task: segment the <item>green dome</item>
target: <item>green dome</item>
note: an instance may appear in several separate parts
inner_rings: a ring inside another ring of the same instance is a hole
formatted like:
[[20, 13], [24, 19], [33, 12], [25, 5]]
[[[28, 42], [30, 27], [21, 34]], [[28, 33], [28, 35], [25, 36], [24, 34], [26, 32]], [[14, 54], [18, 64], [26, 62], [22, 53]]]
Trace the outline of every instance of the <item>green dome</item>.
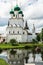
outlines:
[[15, 6], [14, 11], [19, 11], [20, 10], [20, 6], [19, 8], [17, 4], [16, 7]]
[[12, 10], [11, 9], [10, 14], [14, 14], [14, 11]]
[[22, 14], [23, 14], [23, 12], [21, 10], [17, 13]]

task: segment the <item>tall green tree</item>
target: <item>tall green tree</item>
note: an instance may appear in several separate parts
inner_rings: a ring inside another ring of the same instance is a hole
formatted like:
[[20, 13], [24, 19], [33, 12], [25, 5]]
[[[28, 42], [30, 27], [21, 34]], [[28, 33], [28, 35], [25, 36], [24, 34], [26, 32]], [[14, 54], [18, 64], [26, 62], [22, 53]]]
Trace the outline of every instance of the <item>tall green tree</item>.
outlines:
[[42, 42], [43, 40], [43, 29], [42, 27], [41, 36]]
[[38, 42], [39, 40], [40, 42], [40, 34], [38, 34], [36, 38]]

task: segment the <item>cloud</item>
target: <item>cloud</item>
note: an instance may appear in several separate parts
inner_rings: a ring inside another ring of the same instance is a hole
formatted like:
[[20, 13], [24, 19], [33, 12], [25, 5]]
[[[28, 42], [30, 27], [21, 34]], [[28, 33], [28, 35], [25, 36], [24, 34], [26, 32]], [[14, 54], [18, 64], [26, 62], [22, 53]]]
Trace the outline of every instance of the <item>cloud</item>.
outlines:
[[[3, 18], [9, 17], [9, 13], [10, 9], [14, 7], [16, 4], [16, 0], [0, 0], [0, 17], [5, 17]], [[36, 3], [36, 0], [18, 0], [18, 4], [24, 11], [25, 9], [29, 4], [30, 6], [30, 2], [32, 5], [35, 1]]]
[[[18, 3], [21, 8], [23, 11], [24, 15], [24, 19], [28, 21], [28, 24], [31, 29], [32, 27], [34, 22], [36, 28], [38, 31], [41, 30], [42, 26], [43, 28], [43, 0], [18, 0]], [[16, 0], [0, 0], [0, 18], [9, 18], [10, 14], [9, 16], [9, 10], [10, 12], [11, 6], [13, 6], [13, 8], [16, 4]], [[12, 5], [10, 4], [12, 3]], [[3, 23], [3, 20], [2, 21]]]
[[[26, 19], [40, 19], [41, 18], [42, 20], [43, 16], [43, 5], [42, 0], [38, 0], [36, 3], [31, 5], [32, 6], [27, 6], [26, 10], [24, 12]], [[40, 2], [41, 2], [41, 3], [40, 4]]]

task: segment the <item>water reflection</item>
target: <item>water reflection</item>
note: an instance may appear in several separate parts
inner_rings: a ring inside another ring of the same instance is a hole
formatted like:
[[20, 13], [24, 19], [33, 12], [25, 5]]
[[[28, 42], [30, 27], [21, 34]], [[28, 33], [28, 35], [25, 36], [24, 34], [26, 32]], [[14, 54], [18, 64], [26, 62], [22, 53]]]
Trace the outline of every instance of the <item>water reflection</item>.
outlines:
[[[22, 50], [14, 49], [15, 52], [16, 50], [16, 54], [15, 55], [10, 53], [10, 50], [3, 51], [0, 55], [0, 58], [2, 58], [6, 60], [6, 61], [10, 61], [8, 60], [12, 61], [12, 59], [14, 64], [15, 62], [13, 61], [18, 61], [18, 63], [22, 60], [24, 63], [35, 62], [42, 62], [42, 60], [41, 53], [33, 55], [33, 53], [29, 53], [29, 51], [27, 50]], [[23, 60], [24, 60], [25, 61], [23, 61]]]

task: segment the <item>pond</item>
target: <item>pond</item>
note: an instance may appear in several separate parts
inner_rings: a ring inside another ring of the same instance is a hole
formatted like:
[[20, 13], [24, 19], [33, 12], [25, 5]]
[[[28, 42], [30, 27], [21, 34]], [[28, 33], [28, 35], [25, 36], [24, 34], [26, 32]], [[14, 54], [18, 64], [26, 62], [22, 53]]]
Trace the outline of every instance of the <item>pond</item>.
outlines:
[[[18, 63], [16, 62], [20, 63], [20, 61], [23, 65], [23, 63], [36, 63], [36, 64], [37, 65], [37, 63], [42, 63], [43, 63], [42, 58], [42, 57], [41, 53], [37, 54], [38, 53], [35, 54], [31, 53], [27, 50], [25, 50], [13, 49], [14, 52], [11, 54], [10, 50], [11, 51], [11, 50], [12, 49], [3, 51], [0, 55], [0, 58], [2, 58], [8, 62], [10, 63]], [[19, 64], [15, 64], [17, 65]], [[16, 51], [16, 52], [15, 53], [15, 51]], [[20, 65], [21, 65], [21, 64], [20, 64]]]

